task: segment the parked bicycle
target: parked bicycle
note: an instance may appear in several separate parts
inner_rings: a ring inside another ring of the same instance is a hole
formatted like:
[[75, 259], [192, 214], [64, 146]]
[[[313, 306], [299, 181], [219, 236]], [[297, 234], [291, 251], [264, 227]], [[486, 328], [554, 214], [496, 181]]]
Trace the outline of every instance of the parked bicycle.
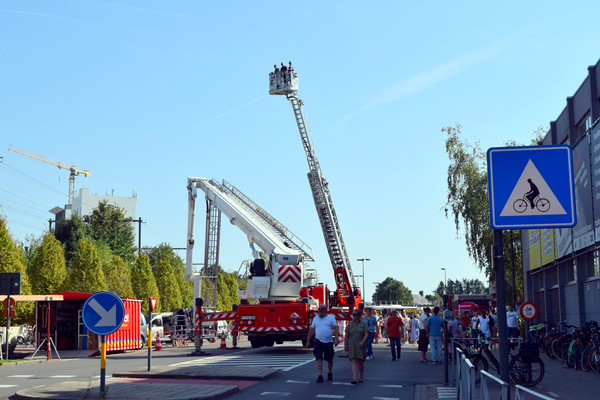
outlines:
[[[513, 209], [518, 213], [524, 213], [529, 207], [530, 203], [525, 194], [522, 199], [517, 199], [513, 204]], [[533, 201], [534, 206], [541, 212], [547, 212], [550, 208], [550, 203], [547, 199], [537, 196]]]
[[[509, 352], [510, 359], [509, 364], [509, 373], [513, 381], [517, 384], [528, 387], [535, 386], [543, 379], [545, 371], [545, 367], [543, 362], [539, 356], [539, 351], [537, 343], [522, 343], [519, 352], [515, 355]], [[482, 332], [479, 336], [479, 351], [467, 357], [475, 368], [477, 375], [476, 382], [479, 383], [481, 377], [480, 370], [488, 372], [489, 368], [488, 360], [491, 362], [498, 372], [500, 372], [499, 362], [494, 355], [489, 349], [489, 339]], [[516, 343], [510, 345], [509, 349], [516, 347]]]
[[595, 321], [590, 321], [589, 324], [590, 333], [587, 342], [585, 345], [581, 358], [581, 366], [583, 371], [589, 371], [592, 367], [592, 363], [591, 354], [595, 351], [600, 348], [600, 333], [598, 329], [598, 323]]
[[589, 322], [586, 322], [582, 329], [575, 329], [572, 336], [573, 338], [570, 343], [567, 352], [566, 358], [567, 366], [570, 368], [581, 369], [581, 362], [585, 345], [591, 336], [591, 331]]
[[[566, 332], [567, 331], [562, 331], [557, 338], [553, 340], [551, 347], [552, 347], [552, 351], [556, 358], [558, 358], [561, 362], [565, 360], [567, 356], [567, 354], [570, 344], [573, 339], [573, 335]], [[579, 327], [565, 324], [567, 323], [565, 321], [558, 324], [568, 329], [579, 329]]]

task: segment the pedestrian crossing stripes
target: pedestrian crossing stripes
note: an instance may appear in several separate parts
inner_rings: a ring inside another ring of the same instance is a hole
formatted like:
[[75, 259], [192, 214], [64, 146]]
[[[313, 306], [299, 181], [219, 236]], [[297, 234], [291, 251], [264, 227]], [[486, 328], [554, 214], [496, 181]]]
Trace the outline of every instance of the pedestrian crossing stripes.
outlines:
[[457, 396], [457, 388], [455, 387], [437, 387], [438, 400], [439, 399], [456, 398]]
[[169, 366], [194, 365], [227, 366], [240, 366], [257, 367], [257, 366], [273, 368], [285, 372], [289, 371], [293, 369], [314, 361], [315, 359], [312, 354], [294, 355], [258, 355], [255, 353], [249, 353], [245, 354], [235, 354], [219, 356], [205, 357], [180, 363], [173, 364]]

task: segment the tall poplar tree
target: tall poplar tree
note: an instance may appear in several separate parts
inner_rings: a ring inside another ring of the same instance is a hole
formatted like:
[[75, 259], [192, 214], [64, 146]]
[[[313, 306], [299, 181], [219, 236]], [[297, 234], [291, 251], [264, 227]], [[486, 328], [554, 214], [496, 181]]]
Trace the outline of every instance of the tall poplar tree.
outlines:
[[[24, 258], [24, 251], [13, 239], [7, 227], [5, 217], [0, 214], [0, 273], [21, 273], [21, 295], [28, 295], [32, 294], [31, 287], [25, 265]], [[13, 325], [28, 323], [33, 323], [34, 317], [34, 302], [28, 301], [17, 301], [15, 308], [15, 317], [11, 319]], [[6, 319], [0, 315], [0, 322], [1, 326], [6, 326]]]
[[166, 257], [158, 260], [154, 269], [154, 273], [159, 294], [161, 301], [161, 309], [167, 312], [173, 310], [182, 306], [181, 296], [179, 291], [179, 287], [172, 267], [167, 258]]
[[94, 243], [89, 240], [83, 238], [78, 245], [73, 257], [71, 267], [69, 274], [69, 290], [78, 292], [91, 293], [107, 290], [107, 286], [99, 253]]
[[49, 232], [43, 236], [41, 243], [37, 248], [33, 250], [33, 259], [30, 267], [30, 271], [32, 290], [34, 294], [47, 294], [56, 293], [62, 291], [68, 276], [63, 248], [61, 244], [55, 237], [53, 233]]
[[120, 256], [112, 255], [110, 260], [111, 261], [103, 265], [104, 272], [107, 284], [107, 289], [121, 297], [135, 298], [135, 296], [132, 287], [130, 270], [126, 263]]
[[157, 298], [157, 303], [155, 309], [156, 313], [161, 310], [161, 301], [155, 278], [150, 265], [148, 257], [146, 254], [141, 254], [135, 258], [132, 269], [131, 278], [133, 292], [136, 298], [142, 301], [142, 310], [148, 310], [149, 304], [148, 305], [149, 297], [153, 297]]

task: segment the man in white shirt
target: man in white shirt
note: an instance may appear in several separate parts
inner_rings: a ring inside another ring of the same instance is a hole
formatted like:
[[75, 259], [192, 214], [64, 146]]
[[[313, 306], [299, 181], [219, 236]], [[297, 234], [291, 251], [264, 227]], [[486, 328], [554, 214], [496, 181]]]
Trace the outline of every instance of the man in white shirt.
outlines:
[[489, 318], [487, 315], [487, 311], [483, 310], [480, 317], [478, 319], [476, 329], [479, 329], [486, 337], [488, 340], [491, 336], [491, 334], [489, 326]]
[[507, 321], [508, 337], [513, 338], [510, 342], [514, 342], [514, 338], [515, 339], [519, 337], [519, 330], [518, 326], [519, 318], [519, 313], [515, 311], [513, 306], [509, 304], [509, 311], [506, 312]]
[[317, 384], [323, 382], [322, 370], [323, 368], [323, 360], [328, 361], [328, 381], [332, 381], [332, 372], [334, 352], [334, 347], [340, 343], [339, 338], [339, 332], [337, 322], [333, 316], [327, 314], [327, 307], [324, 303], [319, 306], [319, 313], [313, 320], [310, 327], [307, 338], [306, 346], [310, 349], [310, 343], [314, 333], [315, 339], [313, 354], [315, 355], [318, 372]]

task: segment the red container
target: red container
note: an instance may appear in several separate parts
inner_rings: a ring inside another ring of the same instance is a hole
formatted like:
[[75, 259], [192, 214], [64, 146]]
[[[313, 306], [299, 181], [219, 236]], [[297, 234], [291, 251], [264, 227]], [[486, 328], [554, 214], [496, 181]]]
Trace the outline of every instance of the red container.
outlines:
[[124, 350], [137, 349], [141, 348], [141, 323], [140, 319], [141, 315], [141, 301], [132, 299], [123, 298], [125, 313], [124, 320], [120, 328], [115, 332], [106, 336], [106, 346], [107, 352]]

